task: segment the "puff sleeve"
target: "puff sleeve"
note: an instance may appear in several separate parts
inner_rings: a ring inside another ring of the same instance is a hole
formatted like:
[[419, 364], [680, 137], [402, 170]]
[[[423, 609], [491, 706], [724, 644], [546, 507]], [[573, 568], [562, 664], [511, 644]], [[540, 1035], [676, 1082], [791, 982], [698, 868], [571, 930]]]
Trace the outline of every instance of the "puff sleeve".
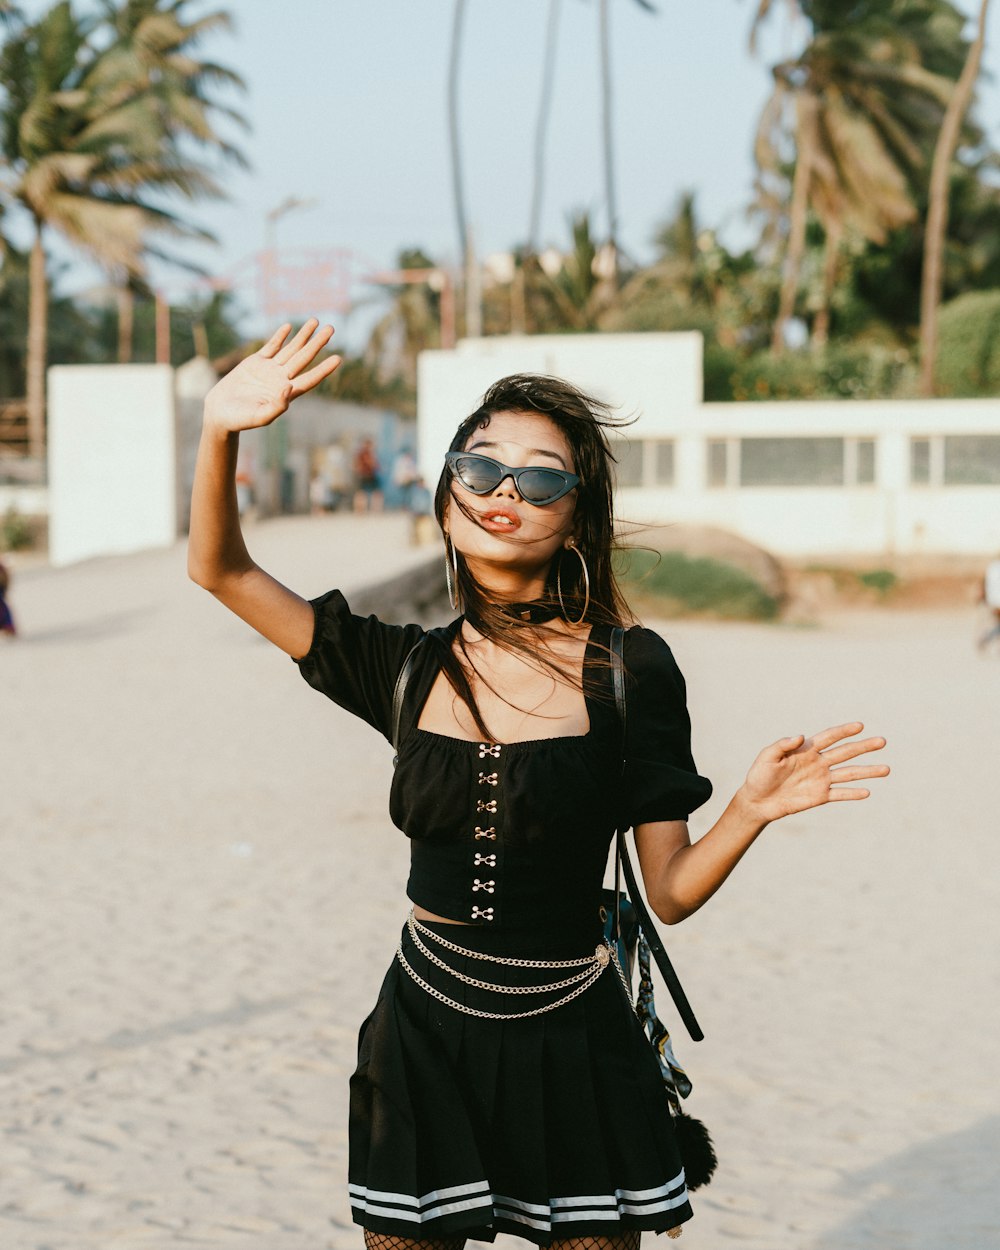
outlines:
[[691, 752], [691, 731], [684, 680], [668, 645], [653, 631], [638, 626], [626, 632], [624, 646], [627, 709], [622, 808], [627, 823], [632, 826], [657, 821], [684, 820], [711, 796], [712, 782], [698, 774]]
[[314, 632], [311, 647], [305, 656], [295, 661], [303, 677], [311, 686], [391, 739], [392, 700], [394, 688], [405, 658], [424, 633], [419, 625], [402, 626], [386, 624], [373, 615], [365, 618], [352, 614], [341, 592], [333, 590], [311, 601], [314, 614]]

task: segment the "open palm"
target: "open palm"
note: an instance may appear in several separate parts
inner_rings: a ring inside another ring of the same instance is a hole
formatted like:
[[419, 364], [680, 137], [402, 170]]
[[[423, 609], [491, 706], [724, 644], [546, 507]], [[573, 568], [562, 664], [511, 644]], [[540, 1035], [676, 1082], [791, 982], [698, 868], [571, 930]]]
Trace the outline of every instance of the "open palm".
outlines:
[[799, 735], [782, 739], [761, 751], [748, 773], [744, 789], [746, 796], [763, 818], [770, 821], [831, 802], [865, 799], [871, 791], [862, 787], [853, 787], [845, 783], [870, 780], [888, 775], [890, 767], [880, 764], [850, 763], [885, 746], [885, 739], [880, 737], [849, 741], [865, 728], [859, 721], [824, 730], [809, 737]]
[[268, 425], [285, 412], [294, 399], [312, 389], [337, 369], [342, 361], [333, 355], [313, 366], [313, 361], [331, 339], [334, 331], [330, 325], [319, 328], [319, 322], [310, 318], [286, 344], [292, 326], [286, 323], [256, 352], [244, 359], [212, 389], [206, 400], [206, 417], [216, 425], [231, 432]]

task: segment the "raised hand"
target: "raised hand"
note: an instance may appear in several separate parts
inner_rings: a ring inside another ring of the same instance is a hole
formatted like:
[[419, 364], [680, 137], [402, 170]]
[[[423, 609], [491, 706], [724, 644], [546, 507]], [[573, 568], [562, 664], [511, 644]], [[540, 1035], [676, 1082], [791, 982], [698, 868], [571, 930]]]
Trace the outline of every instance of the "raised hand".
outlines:
[[340, 356], [331, 356], [309, 369], [317, 355], [329, 342], [334, 332], [330, 325], [320, 328], [317, 319], [309, 319], [286, 344], [292, 326], [286, 323], [255, 353], [243, 360], [210, 391], [205, 404], [205, 421], [220, 429], [232, 432], [268, 425], [284, 413], [294, 399], [312, 389], [337, 369], [341, 362]]
[[785, 738], [764, 749], [751, 766], [743, 787], [743, 796], [762, 820], [769, 822], [791, 814], [836, 801], [859, 800], [869, 797], [870, 791], [863, 787], [852, 787], [846, 783], [871, 780], [890, 774], [889, 766], [879, 764], [847, 764], [886, 746], [881, 736], [849, 742], [865, 728], [859, 721], [820, 731], [807, 739], [802, 735]]

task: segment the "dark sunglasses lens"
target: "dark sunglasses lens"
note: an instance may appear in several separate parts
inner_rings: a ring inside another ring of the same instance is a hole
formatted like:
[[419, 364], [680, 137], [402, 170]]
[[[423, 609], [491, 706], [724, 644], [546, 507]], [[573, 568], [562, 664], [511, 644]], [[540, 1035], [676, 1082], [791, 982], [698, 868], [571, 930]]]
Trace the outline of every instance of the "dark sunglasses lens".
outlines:
[[565, 478], [555, 471], [534, 468], [520, 474], [518, 478], [518, 490], [524, 500], [533, 503], [544, 503], [564, 492], [566, 483]]
[[473, 493], [485, 493], [496, 488], [500, 480], [500, 470], [488, 460], [480, 457], [469, 456], [455, 460], [454, 469], [456, 475], [464, 486]]

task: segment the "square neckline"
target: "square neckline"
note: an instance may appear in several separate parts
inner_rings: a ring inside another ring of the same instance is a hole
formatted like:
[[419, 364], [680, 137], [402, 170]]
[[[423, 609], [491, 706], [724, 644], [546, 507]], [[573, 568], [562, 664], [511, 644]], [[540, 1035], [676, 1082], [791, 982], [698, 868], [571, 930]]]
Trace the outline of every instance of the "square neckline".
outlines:
[[[405, 737], [412, 733], [459, 747], [467, 746], [476, 747], [483, 745], [501, 746], [505, 749], [538, 746], [542, 744], [562, 741], [582, 743], [593, 737], [595, 730], [593, 710], [594, 699], [588, 694], [585, 685], [582, 691], [588, 718], [588, 728], [584, 733], [555, 735], [503, 742], [493, 741], [486, 744], [481, 737], [473, 739], [457, 736], [423, 728], [418, 724], [434, 685], [432, 681]], [[588, 665], [592, 660], [591, 649], [598, 649], [593, 637], [600, 626], [592, 625], [585, 645], [582, 668], [585, 675]], [[435, 681], [440, 671], [439, 667], [435, 674]]]

